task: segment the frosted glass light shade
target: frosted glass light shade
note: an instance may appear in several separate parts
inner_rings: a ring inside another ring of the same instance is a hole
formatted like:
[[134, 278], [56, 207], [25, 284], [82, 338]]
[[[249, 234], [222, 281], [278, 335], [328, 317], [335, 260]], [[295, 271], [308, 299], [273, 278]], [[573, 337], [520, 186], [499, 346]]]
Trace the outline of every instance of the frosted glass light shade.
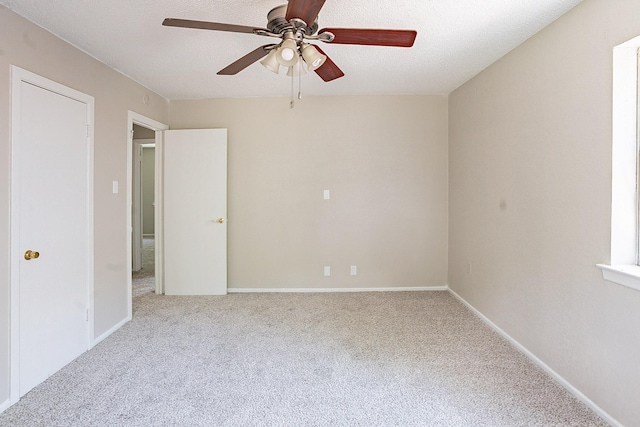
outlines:
[[298, 62], [298, 56], [297, 45], [296, 41], [291, 39], [286, 39], [277, 50], [276, 55], [277, 60], [279, 64], [286, 67], [290, 67], [294, 65]]
[[279, 73], [280, 64], [279, 63], [276, 56], [276, 49], [272, 49], [266, 57], [261, 61], [260, 62], [264, 67], [273, 72], [277, 74]]
[[310, 71], [314, 71], [323, 65], [327, 58], [326, 56], [318, 52], [314, 46], [310, 45], [305, 45], [302, 49], [302, 54], [303, 58], [307, 65], [307, 67]]

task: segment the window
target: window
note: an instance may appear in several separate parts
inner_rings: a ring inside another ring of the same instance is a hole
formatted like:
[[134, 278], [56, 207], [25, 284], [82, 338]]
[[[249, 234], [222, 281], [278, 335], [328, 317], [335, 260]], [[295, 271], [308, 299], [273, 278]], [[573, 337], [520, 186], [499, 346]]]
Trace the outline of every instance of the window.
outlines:
[[611, 251], [610, 264], [597, 264], [602, 270], [604, 279], [629, 287], [640, 290], [639, 244], [640, 240], [639, 214], [638, 179], [638, 166], [640, 158], [638, 149], [639, 111], [639, 59], [640, 37], [637, 37], [614, 48], [613, 59], [613, 111], [612, 160], [612, 202]]

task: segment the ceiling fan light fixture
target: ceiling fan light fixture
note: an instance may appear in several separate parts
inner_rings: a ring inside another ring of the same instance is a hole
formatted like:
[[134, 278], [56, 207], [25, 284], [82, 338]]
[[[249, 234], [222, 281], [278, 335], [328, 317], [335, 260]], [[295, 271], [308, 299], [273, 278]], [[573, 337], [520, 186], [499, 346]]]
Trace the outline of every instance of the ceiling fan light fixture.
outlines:
[[277, 59], [276, 54], [277, 54], [276, 49], [272, 49], [266, 57], [261, 61], [260, 62], [264, 67], [276, 74], [280, 73], [279, 72], [280, 64]]
[[319, 53], [317, 49], [312, 45], [308, 44], [304, 44], [301, 48], [301, 53], [303, 58], [307, 65], [307, 67], [311, 72], [321, 67], [325, 62], [327, 58], [326, 55]]
[[[249, 34], [272, 37], [279, 39], [277, 43], [260, 46], [219, 71], [218, 75], [234, 75], [258, 61], [269, 70], [277, 74], [281, 66], [286, 68], [293, 75], [312, 70], [326, 83], [345, 76], [343, 71], [327, 56], [317, 44], [311, 45], [305, 41], [323, 42], [335, 44], [398, 47], [412, 47], [418, 34], [415, 30], [374, 29], [370, 28], [328, 28], [318, 29], [318, 16], [326, 0], [288, 0], [288, 4], [283, 4], [272, 9], [267, 15], [267, 24], [266, 28], [232, 24], [184, 19], [166, 18], [161, 25], [167, 26]], [[298, 71], [293, 67], [299, 63]]]
[[276, 52], [276, 58], [280, 65], [286, 67], [290, 67], [294, 65], [298, 62], [298, 56], [297, 44], [295, 40], [291, 39], [285, 39], [282, 43]]

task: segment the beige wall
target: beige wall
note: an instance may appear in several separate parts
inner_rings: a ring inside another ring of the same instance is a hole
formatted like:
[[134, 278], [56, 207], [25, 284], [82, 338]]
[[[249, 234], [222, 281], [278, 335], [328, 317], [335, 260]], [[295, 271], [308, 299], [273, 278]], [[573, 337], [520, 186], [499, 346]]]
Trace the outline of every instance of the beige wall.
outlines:
[[640, 426], [640, 293], [603, 280], [595, 264], [610, 260], [612, 48], [640, 34], [640, 3], [636, 0], [587, 0], [450, 95], [449, 115], [450, 201], [449, 278], [450, 287], [625, 426]]
[[155, 137], [155, 132], [153, 129], [145, 128], [145, 127], [134, 124], [133, 128], [134, 132], [134, 139], [154, 139]]
[[[11, 139], [10, 116], [10, 63], [95, 97], [95, 335], [101, 335], [127, 316], [126, 282], [128, 274], [126, 252], [126, 171], [127, 111], [131, 110], [162, 122], [167, 122], [168, 105], [165, 100], [13, 13], [0, 5], [0, 406], [9, 398], [9, 269], [10, 155]], [[120, 194], [112, 194], [111, 190], [114, 179], [120, 182]], [[143, 101], [144, 95], [149, 95], [150, 102], [146, 105]]]
[[[291, 109], [287, 98], [171, 101], [170, 126], [174, 128], [228, 128], [229, 288], [363, 288], [441, 286], [447, 283], [447, 96], [374, 96], [336, 98], [308, 97]], [[350, 276], [350, 265], [358, 265], [358, 276]], [[331, 277], [323, 277], [324, 265], [331, 267]], [[323, 200], [323, 190], [330, 190], [330, 201]]]

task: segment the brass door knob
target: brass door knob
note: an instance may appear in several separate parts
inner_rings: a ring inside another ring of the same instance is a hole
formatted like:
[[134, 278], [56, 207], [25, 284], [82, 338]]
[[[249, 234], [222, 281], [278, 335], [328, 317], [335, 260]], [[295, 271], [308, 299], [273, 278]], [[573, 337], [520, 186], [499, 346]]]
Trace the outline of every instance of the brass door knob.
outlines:
[[27, 260], [37, 259], [39, 256], [40, 255], [39, 252], [30, 250], [27, 250], [24, 255], [24, 258]]
[[216, 220], [215, 221], [221, 224], [225, 222], [225, 219], [221, 217]]

